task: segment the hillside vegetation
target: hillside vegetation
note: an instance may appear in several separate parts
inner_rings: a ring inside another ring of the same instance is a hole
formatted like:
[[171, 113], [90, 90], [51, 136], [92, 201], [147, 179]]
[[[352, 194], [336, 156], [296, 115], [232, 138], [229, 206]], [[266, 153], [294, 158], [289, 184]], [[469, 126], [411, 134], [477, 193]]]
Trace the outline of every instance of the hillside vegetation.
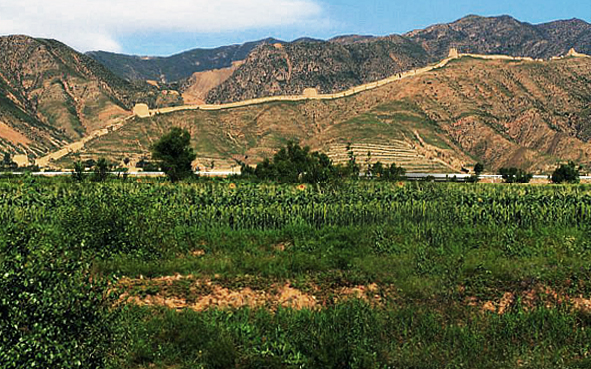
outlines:
[[147, 154], [150, 145], [173, 125], [190, 130], [201, 168], [214, 161], [218, 167], [229, 168], [238, 161], [253, 164], [270, 155], [289, 140], [298, 140], [339, 160], [345, 155], [344, 148], [349, 141], [356, 148], [361, 161], [369, 150], [374, 161], [405, 163], [409, 170], [424, 171], [458, 170], [464, 165], [482, 161], [491, 169], [514, 166], [530, 170], [550, 171], [559, 160], [573, 160], [583, 164], [589, 164], [591, 123], [588, 108], [591, 97], [591, 58], [568, 58], [549, 62], [486, 61], [464, 57], [443, 68], [340, 100], [273, 103], [214, 112], [188, 111], [134, 120], [118, 131], [91, 142], [80, 155], [87, 157], [105, 155], [118, 161], [129, 155], [140, 157]]

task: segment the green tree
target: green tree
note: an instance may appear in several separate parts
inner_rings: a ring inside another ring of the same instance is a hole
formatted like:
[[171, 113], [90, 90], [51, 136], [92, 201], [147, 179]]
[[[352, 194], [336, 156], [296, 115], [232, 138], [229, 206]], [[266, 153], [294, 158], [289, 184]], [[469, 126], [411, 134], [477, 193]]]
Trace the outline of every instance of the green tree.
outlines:
[[190, 135], [188, 131], [177, 127], [174, 127], [156, 143], [152, 147], [152, 159], [159, 161], [160, 166], [172, 182], [178, 181], [193, 175], [191, 163], [195, 160], [196, 155], [190, 145]]
[[476, 176], [480, 176], [484, 171], [484, 169], [485, 169], [483, 164], [479, 162], [480, 163], [475, 164], [474, 169], [474, 173], [475, 171]]
[[551, 179], [553, 183], [579, 183], [580, 179], [580, 168], [573, 162], [571, 161], [567, 164], [563, 164], [558, 167], [552, 174]]
[[382, 163], [378, 161], [371, 167], [371, 175], [374, 177], [383, 178], [384, 176], [384, 167]]
[[74, 171], [72, 175], [72, 178], [76, 181], [81, 182], [84, 180], [85, 176], [84, 171], [85, 171], [85, 167], [82, 161], [78, 160], [78, 161], [74, 163]]
[[297, 143], [293, 142], [289, 142], [286, 147], [282, 148], [273, 156], [272, 160], [267, 158], [257, 165], [253, 172], [246, 166], [242, 166], [242, 173], [246, 176], [252, 173], [258, 178], [264, 180], [274, 180], [289, 183], [297, 183], [301, 182], [312, 183], [323, 183], [335, 177], [336, 169], [327, 155], [317, 152], [311, 152], [309, 147], [302, 147]]
[[104, 158], [100, 158], [96, 163], [94, 172], [93, 176], [93, 180], [96, 182], [103, 182], [108, 178], [110, 169], [112, 168], [112, 165]]
[[6, 152], [7, 153], [4, 153], [3, 159], [0, 166], [4, 168], [10, 169], [14, 169], [17, 168], [17, 164], [13, 162], [12, 158], [10, 153]]
[[355, 179], [359, 179], [359, 174], [361, 169], [359, 164], [357, 164], [356, 157], [351, 143], [348, 143], [346, 147], [349, 157], [349, 159], [347, 163], [346, 170], [347, 175]]
[[500, 168], [499, 173], [502, 177], [505, 183], [529, 183], [533, 177], [533, 174], [525, 172], [524, 170], [513, 167], [508, 168]]
[[385, 171], [385, 175], [387, 179], [397, 181], [403, 179], [406, 173], [406, 171], [403, 167], [399, 166], [398, 166], [394, 163], [392, 163], [389, 167], [387, 171]]

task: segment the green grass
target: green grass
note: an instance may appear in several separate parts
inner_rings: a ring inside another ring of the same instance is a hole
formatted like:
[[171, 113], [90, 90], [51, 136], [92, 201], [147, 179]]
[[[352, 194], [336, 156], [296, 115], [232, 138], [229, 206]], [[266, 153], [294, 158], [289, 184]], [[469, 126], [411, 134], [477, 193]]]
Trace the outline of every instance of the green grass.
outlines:
[[[194, 301], [211, 292], [211, 286], [196, 284], [204, 280], [234, 291], [247, 287], [273, 296], [275, 287], [287, 284], [318, 298], [315, 310], [295, 310], [269, 305], [251, 309], [170, 310], [162, 307], [126, 307], [122, 326], [129, 334], [124, 352], [118, 359], [122, 368], [262, 368], [524, 368], [580, 368], [589, 367], [591, 319], [588, 312], [573, 309], [571, 297], [591, 295], [591, 186], [539, 186], [467, 184], [395, 183], [364, 181], [307, 187], [302, 191], [294, 185], [258, 184], [228, 180], [203, 180], [174, 186], [161, 179], [150, 179], [78, 184], [66, 179], [14, 177], [0, 180], [0, 266], [5, 265], [4, 251], [16, 246], [24, 236], [29, 247], [52, 244], [69, 245], [73, 255], [89, 255], [93, 275], [137, 278], [127, 292], [140, 298], [159, 295]], [[379, 300], [338, 299], [341, 289], [376, 283]], [[515, 297], [502, 315], [483, 310], [485, 302], [499, 302], [507, 292]], [[535, 288], [548, 288], [559, 296], [526, 298]], [[193, 276], [164, 284], [150, 278], [178, 274]], [[15, 233], [16, 224], [39, 232]]]
[[122, 367], [135, 368], [151, 365], [157, 368], [231, 368], [480, 368], [583, 368], [589, 365], [588, 353], [591, 337], [589, 330], [580, 329], [590, 323], [587, 317], [571, 315], [568, 311], [541, 309], [526, 311], [518, 307], [503, 316], [473, 312], [436, 311], [412, 307], [382, 309], [374, 308], [363, 302], [348, 302], [318, 312], [283, 310], [272, 313], [265, 310], [211, 311], [200, 313], [185, 311], [180, 313], [163, 309], [134, 309], [130, 314], [135, 320], [131, 352]]

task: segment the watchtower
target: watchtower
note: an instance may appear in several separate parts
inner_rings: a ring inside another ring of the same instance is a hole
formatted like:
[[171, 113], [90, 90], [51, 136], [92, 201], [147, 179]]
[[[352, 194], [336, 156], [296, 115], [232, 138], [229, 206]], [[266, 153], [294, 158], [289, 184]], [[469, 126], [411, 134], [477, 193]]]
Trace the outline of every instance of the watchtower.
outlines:
[[456, 47], [451, 47], [449, 51], [448, 58], [455, 59], [459, 58], [459, 53]]

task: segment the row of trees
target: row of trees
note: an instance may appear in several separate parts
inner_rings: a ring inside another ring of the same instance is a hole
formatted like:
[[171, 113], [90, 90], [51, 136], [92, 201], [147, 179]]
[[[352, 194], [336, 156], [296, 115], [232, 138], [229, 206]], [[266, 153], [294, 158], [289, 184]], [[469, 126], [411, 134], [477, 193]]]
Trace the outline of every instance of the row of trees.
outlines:
[[[583, 168], [577, 165], [571, 161], [567, 164], [562, 164], [555, 169], [549, 179], [554, 183], [558, 184], [563, 183], [579, 183], [580, 179], [580, 170]], [[512, 167], [508, 168], [502, 168], [498, 171], [505, 183], [529, 183], [533, 177], [533, 174], [518, 168]]]
[[[358, 179], [361, 169], [352, 150], [348, 146], [349, 159], [345, 165], [335, 165], [326, 154], [318, 152], [312, 152], [309, 147], [301, 147], [298, 143], [289, 142], [286, 147], [281, 149], [270, 159], [265, 159], [254, 168], [243, 163], [241, 165], [241, 175], [245, 178], [255, 178], [261, 180], [270, 180], [287, 183], [323, 183], [347, 178]], [[401, 180], [406, 173], [404, 169], [393, 164], [388, 166], [378, 162], [372, 165], [368, 163], [365, 175], [369, 177], [390, 180]]]
[[[358, 179], [361, 172], [368, 178], [373, 178], [387, 180], [398, 180], [403, 179], [406, 173], [405, 169], [394, 164], [385, 165], [380, 162], [370, 164], [371, 153], [368, 154], [364, 172], [349, 144], [347, 148], [349, 159], [344, 165], [335, 165], [326, 154], [318, 152], [312, 152], [309, 147], [301, 147], [297, 142], [288, 142], [287, 146], [282, 148], [270, 159], [265, 159], [253, 168], [241, 162], [241, 176], [245, 178], [252, 178], [289, 183], [303, 182], [308, 183], [321, 183], [348, 178]], [[152, 146], [152, 157], [158, 166], [169, 178], [173, 183], [193, 175], [192, 163], [197, 157], [190, 144], [190, 135], [188, 131], [175, 127]], [[573, 161], [558, 167], [552, 174], [550, 178], [553, 183], [578, 183], [581, 169]], [[518, 167], [501, 168], [498, 172], [506, 183], [529, 183], [534, 176]], [[105, 181], [112, 166], [103, 158], [94, 163], [92, 179], [96, 181]], [[85, 164], [77, 162], [74, 168], [74, 178], [80, 181], [85, 178]], [[467, 182], [478, 182], [484, 169], [484, 164], [478, 163], [474, 167], [474, 175], [469, 178]]]

